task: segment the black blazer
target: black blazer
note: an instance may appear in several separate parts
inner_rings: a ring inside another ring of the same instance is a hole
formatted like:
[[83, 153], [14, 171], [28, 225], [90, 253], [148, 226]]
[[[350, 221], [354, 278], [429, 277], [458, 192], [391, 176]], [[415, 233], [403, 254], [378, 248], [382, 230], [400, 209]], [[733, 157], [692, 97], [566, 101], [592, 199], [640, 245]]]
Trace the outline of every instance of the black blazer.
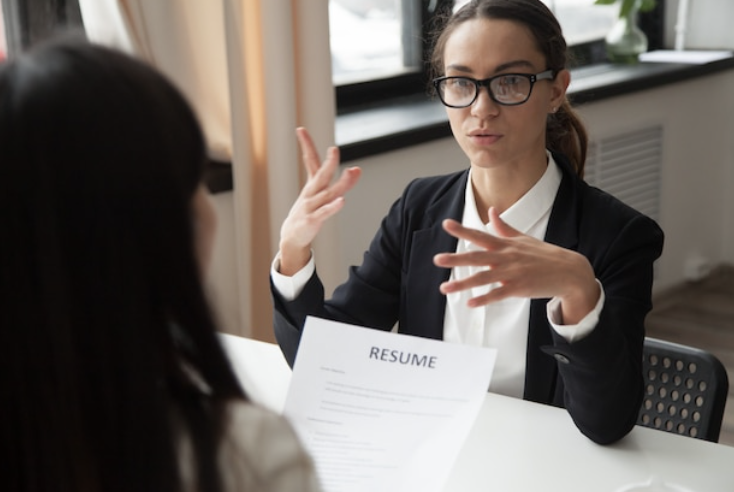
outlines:
[[[570, 344], [549, 326], [545, 309], [548, 299], [536, 299], [531, 302], [527, 350], [524, 399], [565, 407], [582, 433], [598, 443], [610, 443], [626, 435], [635, 424], [642, 398], [641, 360], [644, 337], [644, 318], [651, 308], [651, 292], [654, 262], [662, 253], [663, 233], [655, 222], [602, 191], [591, 187], [575, 175], [565, 158], [554, 155], [563, 175], [548, 224], [545, 241], [579, 252], [587, 257], [604, 288], [606, 299], [598, 324], [589, 336]], [[441, 223], [446, 217], [462, 221], [467, 170], [443, 176], [416, 179], [409, 184], [385, 217], [359, 267], [351, 267], [348, 280], [336, 289], [331, 299], [325, 302], [323, 287], [317, 275], [313, 275], [297, 299], [287, 303], [271, 285], [276, 338], [288, 362], [293, 365], [305, 317], [309, 315], [390, 331], [397, 320], [398, 332], [442, 340], [446, 300], [439, 290], [440, 283], [448, 279], [451, 270], [433, 265], [433, 255], [456, 250], [457, 240], [442, 230]]]

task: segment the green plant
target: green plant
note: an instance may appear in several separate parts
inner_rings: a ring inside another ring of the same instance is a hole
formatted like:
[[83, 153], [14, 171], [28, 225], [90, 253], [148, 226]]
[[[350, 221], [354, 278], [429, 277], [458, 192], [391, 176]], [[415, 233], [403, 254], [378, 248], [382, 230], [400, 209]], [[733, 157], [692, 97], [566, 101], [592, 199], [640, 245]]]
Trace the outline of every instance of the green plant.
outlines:
[[636, 4], [639, 6], [639, 12], [647, 12], [652, 10], [656, 4], [656, 0], [596, 0], [594, 4], [603, 5], [611, 5], [616, 3], [620, 3], [619, 17], [622, 18], [627, 16]]

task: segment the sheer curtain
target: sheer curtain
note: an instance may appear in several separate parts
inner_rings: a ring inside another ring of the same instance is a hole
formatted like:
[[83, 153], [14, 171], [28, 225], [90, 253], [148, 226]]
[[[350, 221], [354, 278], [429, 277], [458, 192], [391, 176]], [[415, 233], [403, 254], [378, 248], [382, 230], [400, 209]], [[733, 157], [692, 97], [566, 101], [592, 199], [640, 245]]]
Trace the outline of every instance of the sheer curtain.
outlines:
[[[333, 144], [335, 112], [328, 33], [328, 3], [291, 0], [79, 0], [87, 36], [93, 41], [120, 48], [146, 60], [168, 75], [187, 96], [196, 110], [204, 128], [211, 158], [232, 162], [234, 189], [231, 199], [232, 221], [220, 220], [221, 233], [216, 241], [231, 242], [232, 256], [218, 272], [210, 274], [214, 301], [226, 331], [272, 342], [272, 314], [268, 276], [270, 263], [277, 249], [280, 225], [301, 187], [303, 176], [294, 130], [299, 125], [307, 126], [321, 149]], [[320, 272], [328, 288], [335, 284], [339, 274], [332, 269], [334, 226], [329, 226], [320, 237], [316, 249]]]

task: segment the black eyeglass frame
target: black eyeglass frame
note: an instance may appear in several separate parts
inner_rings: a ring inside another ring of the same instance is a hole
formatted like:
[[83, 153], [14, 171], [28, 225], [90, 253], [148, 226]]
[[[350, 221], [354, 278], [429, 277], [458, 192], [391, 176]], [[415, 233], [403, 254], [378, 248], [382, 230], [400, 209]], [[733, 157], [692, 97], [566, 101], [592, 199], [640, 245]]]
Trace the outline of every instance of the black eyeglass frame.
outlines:
[[[537, 74], [509, 73], [505, 73], [484, 79], [480, 80], [464, 76], [444, 76], [436, 78], [432, 81], [436, 92], [443, 105], [452, 108], [465, 108], [470, 106], [477, 100], [481, 87], [486, 87], [490, 98], [496, 103], [505, 106], [515, 106], [523, 104], [528, 101], [532, 93], [533, 86], [537, 81], [544, 80], [554, 80], [556, 75], [554, 69], [548, 69]], [[490, 86], [493, 80], [508, 76], [521, 77], [526, 78], [530, 83], [530, 87], [528, 91], [527, 96], [523, 101], [509, 103], [501, 101], [496, 98]], [[476, 88], [474, 96], [470, 102], [464, 105], [452, 105], [445, 102], [439, 86], [443, 81], [453, 79], [463, 79], [474, 83]]]

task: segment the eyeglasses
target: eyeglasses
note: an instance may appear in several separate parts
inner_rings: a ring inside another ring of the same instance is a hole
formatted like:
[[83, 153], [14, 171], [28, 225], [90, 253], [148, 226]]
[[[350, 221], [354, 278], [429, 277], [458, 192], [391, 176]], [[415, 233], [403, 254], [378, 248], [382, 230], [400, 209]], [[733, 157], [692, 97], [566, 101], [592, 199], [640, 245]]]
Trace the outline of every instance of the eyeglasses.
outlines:
[[534, 75], [530, 74], [503, 74], [481, 80], [468, 77], [453, 76], [439, 77], [432, 81], [442, 103], [446, 106], [453, 108], [463, 108], [471, 106], [477, 98], [481, 87], [487, 87], [490, 98], [500, 105], [511, 106], [523, 104], [529, 99], [533, 86], [537, 81], [547, 79], [554, 79], [554, 70], [550, 69]]

